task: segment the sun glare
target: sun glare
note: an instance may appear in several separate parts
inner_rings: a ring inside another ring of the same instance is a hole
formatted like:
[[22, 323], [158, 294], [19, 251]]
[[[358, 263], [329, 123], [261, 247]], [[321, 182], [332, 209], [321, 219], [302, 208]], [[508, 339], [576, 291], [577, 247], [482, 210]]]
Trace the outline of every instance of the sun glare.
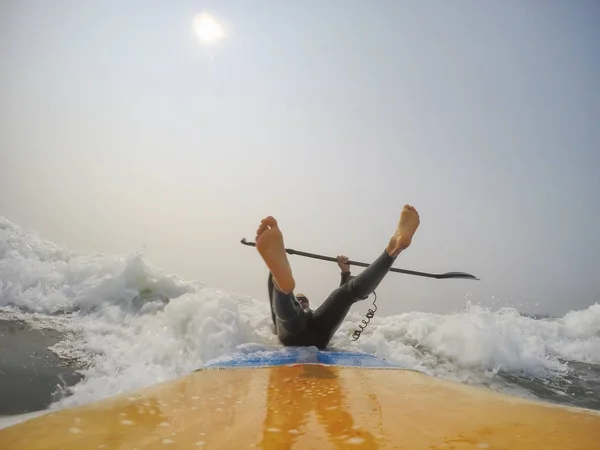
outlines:
[[210, 15], [205, 13], [201, 13], [196, 16], [193, 23], [195, 33], [199, 40], [203, 42], [213, 42], [218, 40], [224, 38], [224, 32], [222, 27], [216, 19]]

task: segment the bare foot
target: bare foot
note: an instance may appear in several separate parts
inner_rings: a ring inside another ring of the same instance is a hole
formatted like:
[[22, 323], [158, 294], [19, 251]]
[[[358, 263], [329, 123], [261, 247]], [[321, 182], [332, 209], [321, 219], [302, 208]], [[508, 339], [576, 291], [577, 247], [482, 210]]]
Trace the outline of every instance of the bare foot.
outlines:
[[401, 213], [400, 219], [396, 231], [390, 240], [386, 250], [389, 255], [394, 257], [398, 255], [400, 252], [409, 247], [413, 236], [417, 229], [420, 223], [419, 215], [417, 211], [413, 206], [405, 205]]
[[277, 222], [273, 217], [270, 216], [263, 219], [257, 231], [256, 240], [256, 247], [273, 276], [274, 281], [277, 287], [282, 293], [287, 294], [291, 293], [295, 287], [295, 281], [293, 277], [285, 249], [283, 238], [281, 231], [278, 227]]

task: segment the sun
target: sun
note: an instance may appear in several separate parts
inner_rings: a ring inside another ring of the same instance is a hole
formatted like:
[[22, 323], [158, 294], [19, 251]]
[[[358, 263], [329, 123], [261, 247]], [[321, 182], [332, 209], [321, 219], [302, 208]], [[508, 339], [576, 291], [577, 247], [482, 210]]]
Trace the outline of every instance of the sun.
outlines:
[[199, 40], [203, 42], [210, 43], [224, 38], [225, 34], [222, 26], [214, 17], [206, 13], [201, 13], [194, 18], [193, 25], [195, 33]]

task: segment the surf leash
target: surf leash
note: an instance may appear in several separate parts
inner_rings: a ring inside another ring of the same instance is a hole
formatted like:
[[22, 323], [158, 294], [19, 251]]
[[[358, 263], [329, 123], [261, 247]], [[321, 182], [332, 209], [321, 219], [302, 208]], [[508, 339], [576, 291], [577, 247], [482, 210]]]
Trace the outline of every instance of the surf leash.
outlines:
[[352, 335], [352, 341], [358, 340], [362, 333], [369, 323], [374, 316], [377, 309], [376, 300], [377, 300], [377, 296], [376, 292], [373, 292], [374, 295], [373, 306], [374, 309], [369, 309], [366, 315], [366, 319], [362, 319], [361, 323], [357, 326], [360, 327], [354, 331]]

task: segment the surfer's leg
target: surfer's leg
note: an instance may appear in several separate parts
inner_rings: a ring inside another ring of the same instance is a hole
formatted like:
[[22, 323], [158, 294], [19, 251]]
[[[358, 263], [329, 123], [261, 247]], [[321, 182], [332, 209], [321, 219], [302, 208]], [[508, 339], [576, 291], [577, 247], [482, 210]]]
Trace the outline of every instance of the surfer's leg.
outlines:
[[364, 271], [354, 278], [348, 281], [345, 285], [355, 299], [360, 300], [365, 299], [372, 294], [388, 272], [398, 255], [410, 245], [412, 238], [418, 227], [420, 222], [419, 215], [415, 208], [409, 205], [405, 205], [402, 211], [397, 227], [384, 252], [368, 267]]
[[333, 292], [320, 307], [315, 310], [313, 317], [313, 323], [320, 337], [319, 347], [325, 348], [335, 332], [345, 318], [352, 304], [359, 300], [363, 300], [373, 293], [390, 269], [399, 253], [408, 247], [415, 232], [419, 225], [419, 216], [415, 208], [409, 205], [405, 205], [397, 227], [384, 252], [370, 265], [361, 273]]
[[288, 294], [292, 292], [295, 286], [295, 283], [285, 250], [283, 238], [281, 231], [278, 227], [277, 221], [270, 216], [263, 219], [257, 230], [256, 241], [256, 247], [273, 276], [274, 284], [281, 293]]
[[281, 340], [302, 332], [306, 326], [306, 315], [293, 294], [295, 283], [286, 253], [282, 234], [275, 219], [270, 216], [262, 220], [257, 230], [256, 241], [256, 247], [271, 273], [269, 280], [269, 285], [273, 318], [276, 323], [277, 334]]
[[273, 316], [281, 321], [286, 322], [294, 319], [302, 310], [302, 309], [299, 303], [296, 299], [293, 293], [285, 294], [280, 291], [274, 286], [272, 293], [272, 308]]
[[273, 325], [274, 326], [273, 331], [276, 335], [276, 316], [273, 307], [274, 288], [273, 277], [271, 273], [269, 271], [268, 282], [268, 288], [269, 300]]
[[295, 297], [293, 293], [285, 294], [280, 291], [275, 287], [273, 290], [273, 301], [272, 305], [276, 320], [276, 328], [278, 336], [284, 344], [289, 338], [296, 337], [305, 331], [307, 320], [307, 314], [302, 310], [301, 306]]

